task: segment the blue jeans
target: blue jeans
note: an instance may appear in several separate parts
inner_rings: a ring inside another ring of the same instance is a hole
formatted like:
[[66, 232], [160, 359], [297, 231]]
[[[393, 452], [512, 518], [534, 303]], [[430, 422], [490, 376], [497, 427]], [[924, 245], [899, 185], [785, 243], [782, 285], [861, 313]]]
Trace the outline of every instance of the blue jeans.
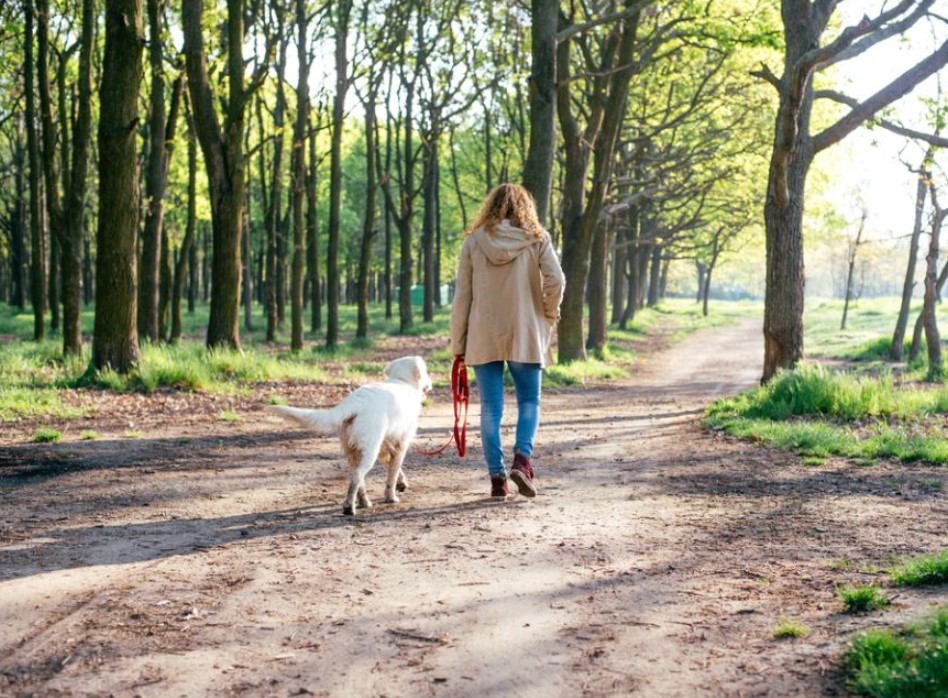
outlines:
[[[480, 397], [480, 431], [485, 460], [491, 476], [504, 476], [506, 472], [500, 434], [500, 427], [504, 404], [504, 388], [503, 384], [504, 360], [473, 366]], [[518, 410], [514, 455], [518, 452], [526, 458], [531, 457], [535, 435], [539, 424], [542, 369], [540, 364], [524, 363], [508, 361], [507, 365], [515, 384]]]

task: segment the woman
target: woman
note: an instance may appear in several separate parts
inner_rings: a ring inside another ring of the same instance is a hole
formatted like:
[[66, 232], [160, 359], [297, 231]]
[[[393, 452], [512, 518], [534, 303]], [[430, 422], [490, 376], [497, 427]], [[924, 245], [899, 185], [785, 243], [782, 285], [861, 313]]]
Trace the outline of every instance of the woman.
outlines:
[[515, 383], [518, 411], [517, 425], [510, 476], [522, 496], [533, 497], [537, 494], [531, 458], [539, 419], [542, 368], [551, 362], [550, 343], [563, 296], [565, 279], [549, 235], [538, 222], [534, 200], [525, 189], [515, 184], [501, 184], [489, 193], [474, 224], [466, 231], [459, 264], [451, 321], [452, 352], [473, 367], [481, 400], [480, 428], [484, 454], [491, 479], [491, 496], [504, 497], [508, 494], [507, 475], [500, 435], [500, 425], [503, 412], [503, 373], [505, 362]]

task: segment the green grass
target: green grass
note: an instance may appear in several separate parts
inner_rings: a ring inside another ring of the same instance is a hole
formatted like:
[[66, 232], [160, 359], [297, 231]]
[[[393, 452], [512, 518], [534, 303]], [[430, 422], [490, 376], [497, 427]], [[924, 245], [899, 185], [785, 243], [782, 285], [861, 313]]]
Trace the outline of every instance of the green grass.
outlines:
[[943, 583], [948, 582], [948, 549], [940, 552], [906, 559], [894, 566], [890, 571], [892, 582], [900, 586], [912, 586]]
[[863, 613], [888, 607], [890, 600], [876, 585], [855, 585], [853, 586], [844, 586], [836, 588], [837, 594], [842, 602], [847, 613]]
[[35, 431], [31, 440], [36, 443], [54, 443], [62, 440], [62, 433], [58, 430], [46, 427], [38, 427]]
[[805, 637], [810, 633], [810, 629], [806, 626], [798, 621], [788, 618], [781, 618], [773, 632], [774, 639], [792, 639]]
[[[0, 344], [0, 422], [24, 419], [76, 419], [87, 415], [90, 409], [66, 405], [63, 390], [82, 389], [150, 393], [163, 390], [201, 391], [222, 394], [249, 393], [250, 386], [268, 383], [350, 381], [380, 378], [384, 363], [372, 354], [379, 340], [398, 334], [399, 318], [385, 319], [382, 305], [370, 306], [370, 339], [355, 340], [356, 307], [340, 306], [340, 343], [333, 353], [325, 350], [323, 331], [306, 334], [307, 347], [298, 353], [289, 352], [289, 338], [284, 328], [274, 343], [265, 343], [262, 309], [257, 308], [253, 332], [241, 326], [242, 353], [225, 350], [207, 351], [203, 342], [209, 307], [199, 304], [194, 314], [184, 314], [184, 341], [175, 346], [144, 344], [140, 364], [124, 376], [111, 370], [93, 371], [89, 369], [91, 350], [88, 341], [81, 356], [63, 359], [59, 337], [32, 343], [32, 315], [0, 304], [0, 333], [14, 338]], [[636, 345], [656, 335], [675, 339], [701, 328], [733, 323], [740, 318], [760, 312], [760, 303], [715, 301], [708, 317], [701, 316], [700, 305], [686, 299], [670, 299], [656, 307], [640, 310], [626, 330], [609, 329], [609, 344], [601, 355], [567, 365], [552, 365], [547, 372], [544, 385], [551, 388], [583, 385], [590, 382], [625, 378], [638, 350]], [[421, 322], [420, 308], [414, 308], [414, 321], [408, 335], [443, 338], [449, 334], [450, 307], [436, 308], [433, 323]], [[448, 385], [453, 357], [447, 347], [425, 356], [438, 386]], [[90, 308], [81, 315], [85, 337], [92, 335], [93, 312]]]
[[100, 437], [99, 433], [93, 430], [84, 430], [80, 432], [79, 438], [82, 440], [98, 440]]
[[234, 411], [226, 410], [219, 413], [219, 420], [226, 423], [234, 423], [242, 421], [243, 417], [238, 413]]
[[844, 660], [850, 674], [849, 688], [856, 693], [877, 698], [936, 698], [948, 695], [948, 609], [940, 608], [929, 618], [897, 631], [885, 629], [868, 631], [854, 638]]
[[809, 364], [803, 364], [795, 370], [781, 372], [768, 384], [734, 397], [718, 400], [709, 407], [705, 421], [707, 427], [725, 430], [735, 436], [797, 452], [808, 458], [823, 458], [833, 455], [862, 459], [895, 458], [904, 462], [923, 461], [948, 464], [948, 445], [942, 415], [948, 413], [948, 388], [909, 388], [897, 386], [889, 374], [878, 378], [858, 377]]

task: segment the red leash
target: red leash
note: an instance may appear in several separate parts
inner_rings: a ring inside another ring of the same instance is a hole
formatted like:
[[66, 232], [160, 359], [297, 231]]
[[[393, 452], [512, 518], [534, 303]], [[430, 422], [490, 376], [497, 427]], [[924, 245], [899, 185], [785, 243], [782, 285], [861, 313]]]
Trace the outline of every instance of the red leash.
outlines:
[[456, 357], [452, 366], [451, 381], [455, 422], [452, 435], [444, 445], [437, 449], [429, 451], [414, 449], [416, 453], [427, 456], [431, 456], [441, 454], [450, 446], [452, 442], [456, 443], [459, 456], [464, 457], [466, 452], [466, 430], [470, 391], [466, 366], [462, 357]]

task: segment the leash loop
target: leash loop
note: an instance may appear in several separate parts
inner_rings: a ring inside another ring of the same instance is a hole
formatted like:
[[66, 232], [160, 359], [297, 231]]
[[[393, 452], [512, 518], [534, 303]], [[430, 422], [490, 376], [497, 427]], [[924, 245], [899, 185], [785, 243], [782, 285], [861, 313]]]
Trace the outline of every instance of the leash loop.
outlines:
[[449, 447], [453, 441], [456, 445], [459, 457], [464, 457], [466, 452], [466, 431], [470, 392], [466, 367], [463, 357], [457, 356], [453, 362], [451, 374], [451, 382], [454, 416], [454, 424], [453, 431], [447, 442], [439, 448], [429, 451], [418, 449], [413, 449], [417, 453], [427, 456], [439, 455]]

